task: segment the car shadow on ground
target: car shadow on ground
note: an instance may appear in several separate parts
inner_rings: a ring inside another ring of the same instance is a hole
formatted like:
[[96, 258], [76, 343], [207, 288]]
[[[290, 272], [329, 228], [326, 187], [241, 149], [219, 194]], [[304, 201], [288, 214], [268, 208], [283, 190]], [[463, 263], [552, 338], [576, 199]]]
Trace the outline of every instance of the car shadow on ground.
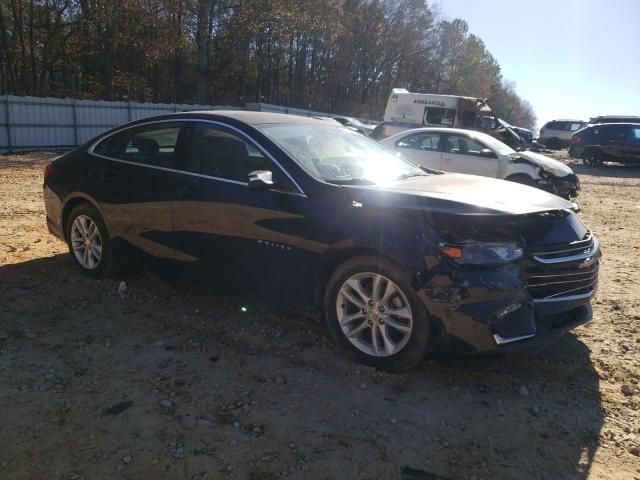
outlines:
[[[393, 375], [358, 366], [331, 343], [323, 325], [298, 314], [298, 310], [255, 303], [251, 313], [239, 314], [240, 299], [215, 292], [183, 275], [139, 273], [124, 277], [129, 291], [117, 294], [120, 279], [94, 280], [80, 275], [68, 255], [58, 255], [0, 267], [0, 385], [0, 402], [8, 420], [0, 432], [0, 475], [26, 473], [35, 478], [46, 472], [84, 471], [88, 479], [100, 477], [102, 457], [72, 445], [84, 446], [89, 428], [98, 452], [115, 448], [119, 459], [124, 455], [115, 444], [137, 445], [129, 472], [137, 478], [186, 478], [173, 467], [184, 459], [175, 457], [154, 467], [153, 456], [167, 449], [167, 440], [149, 434], [165, 427], [169, 418], [180, 420], [190, 469], [221, 472], [220, 461], [202, 454], [202, 425], [208, 425], [203, 441], [214, 443], [240, 478], [272, 478], [260, 441], [268, 442], [269, 455], [299, 468], [299, 449], [311, 445], [304, 455], [304, 478], [396, 478], [400, 479], [537, 478], [588, 478], [604, 420], [598, 379], [587, 346], [573, 333], [538, 354], [486, 358], [474, 356], [428, 359], [411, 371]], [[252, 430], [234, 427], [227, 405], [225, 389], [237, 396], [235, 381], [257, 401], [240, 421], [252, 421]], [[121, 399], [121, 394], [134, 401], [125, 423], [117, 429], [99, 411]], [[251, 466], [233, 441], [244, 442], [243, 436], [251, 435], [259, 466]], [[38, 365], [60, 365], [54, 374], [58, 382], [41, 378]], [[162, 407], [155, 391], [169, 384], [175, 395]], [[41, 415], [57, 402], [65, 408], [46, 422]], [[51, 464], [39, 466], [32, 458], [50, 458]], [[225, 412], [209, 417], [202, 414], [220, 408]], [[165, 348], [158, 349], [154, 339], [163, 339]], [[161, 386], [151, 384], [151, 378], [161, 378]], [[206, 424], [189, 420], [203, 417]]]
[[573, 171], [578, 175], [603, 177], [624, 178], [640, 178], [640, 166], [630, 165], [624, 165], [612, 163], [606, 163], [605, 165], [598, 167], [587, 166], [581, 163], [570, 164]]

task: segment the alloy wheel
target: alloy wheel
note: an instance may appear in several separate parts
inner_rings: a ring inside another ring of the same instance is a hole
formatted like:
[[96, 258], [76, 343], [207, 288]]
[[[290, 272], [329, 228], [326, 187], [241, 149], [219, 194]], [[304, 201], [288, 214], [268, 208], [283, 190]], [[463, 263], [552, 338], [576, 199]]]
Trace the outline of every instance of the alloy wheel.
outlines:
[[383, 275], [376, 273], [366, 272], [353, 275], [344, 282], [338, 293], [336, 305], [338, 321], [342, 332], [351, 343], [362, 352], [375, 357], [388, 357], [401, 351], [410, 339], [413, 328], [413, 316], [410, 305], [405, 295], [395, 283]]
[[83, 215], [78, 215], [74, 220], [71, 229], [71, 246], [75, 257], [82, 267], [89, 270], [97, 268], [102, 257], [102, 239], [97, 225], [89, 216]]

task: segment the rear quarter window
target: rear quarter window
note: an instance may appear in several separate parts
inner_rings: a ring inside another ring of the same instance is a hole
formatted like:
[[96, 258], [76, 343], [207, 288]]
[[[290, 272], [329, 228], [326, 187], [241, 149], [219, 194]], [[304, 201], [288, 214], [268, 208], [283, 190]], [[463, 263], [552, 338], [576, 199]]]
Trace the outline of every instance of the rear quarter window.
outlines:
[[117, 158], [121, 151], [123, 142], [126, 133], [122, 132], [110, 136], [102, 140], [94, 147], [93, 152], [100, 155]]

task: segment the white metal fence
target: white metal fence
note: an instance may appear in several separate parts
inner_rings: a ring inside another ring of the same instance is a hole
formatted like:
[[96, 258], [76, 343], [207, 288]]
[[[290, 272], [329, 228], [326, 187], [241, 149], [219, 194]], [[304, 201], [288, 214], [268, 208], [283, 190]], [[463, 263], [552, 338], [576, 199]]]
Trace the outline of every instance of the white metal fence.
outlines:
[[202, 110], [243, 109], [240, 107], [228, 107], [207, 105], [133, 103], [51, 98], [25, 97], [7, 95], [0, 97], [0, 152], [33, 149], [59, 149], [70, 148], [81, 144], [104, 131], [127, 122], [151, 116], [184, 111]]
[[[332, 118], [337, 116], [341, 117], [345, 116], [332, 113], [323, 112], [278, 105], [263, 103], [247, 103], [246, 106], [247, 110], [251, 110], [267, 112], [281, 113], [304, 116], [317, 117], [328, 117]], [[353, 117], [362, 122], [366, 123], [370, 121], [369, 119], [361, 117]]]
[[304, 116], [323, 117], [333, 117], [333, 114], [311, 110], [290, 107], [264, 103], [247, 103], [246, 107], [249, 110], [277, 113], [281, 113]]
[[[243, 110], [243, 107], [229, 107], [213, 105], [169, 104], [99, 101], [70, 99], [28, 97], [6, 95], [0, 97], [0, 152], [26, 150], [71, 148], [81, 144], [107, 130], [130, 121], [153, 116], [183, 111], [206, 110]], [[306, 116], [329, 117], [335, 116], [328, 113], [263, 103], [248, 103], [246, 109]]]

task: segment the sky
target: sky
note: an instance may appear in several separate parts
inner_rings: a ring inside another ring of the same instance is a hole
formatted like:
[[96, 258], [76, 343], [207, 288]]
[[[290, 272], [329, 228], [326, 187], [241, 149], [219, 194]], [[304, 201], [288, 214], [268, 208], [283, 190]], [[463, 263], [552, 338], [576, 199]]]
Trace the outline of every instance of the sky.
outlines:
[[538, 119], [538, 128], [548, 121], [562, 118], [587, 120], [591, 117], [601, 115], [640, 115], [640, 0], [439, 0], [431, 2], [445, 19], [461, 18], [467, 21], [470, 32], [480, 37], [501, 67], [503, 78], [515, 82], [518, 94], [532, 104]]

